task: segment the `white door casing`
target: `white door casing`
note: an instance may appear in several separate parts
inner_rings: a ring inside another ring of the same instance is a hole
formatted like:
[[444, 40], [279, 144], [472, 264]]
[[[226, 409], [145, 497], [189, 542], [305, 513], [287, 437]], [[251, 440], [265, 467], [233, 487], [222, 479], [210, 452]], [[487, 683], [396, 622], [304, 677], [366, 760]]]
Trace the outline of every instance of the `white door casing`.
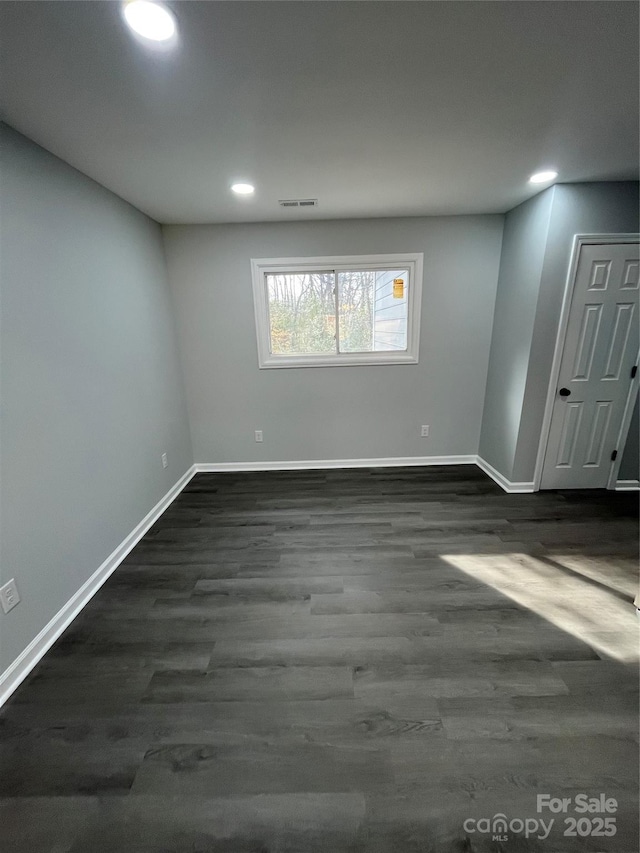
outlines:
[[606, 488], [610, 481], [614, 452], [623, 453], [619, 441], [627, 436], [622, 424], [627, 418], [630, 390], [633, 384], [632, 369], [637, 364], [639, 336], [638, 307], [640, 267], [637, 237], [634, 241], [616, 242], [613, 236], [609, 242], [578, 242], [571, 300], [551, 412], [551, 417], [540, 488]]

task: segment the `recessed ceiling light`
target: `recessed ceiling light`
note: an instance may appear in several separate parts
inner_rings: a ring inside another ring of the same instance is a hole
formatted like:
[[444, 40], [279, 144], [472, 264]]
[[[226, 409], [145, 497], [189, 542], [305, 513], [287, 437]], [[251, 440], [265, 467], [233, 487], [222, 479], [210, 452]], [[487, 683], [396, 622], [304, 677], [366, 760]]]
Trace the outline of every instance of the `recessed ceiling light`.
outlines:
[[231, 186], [232, 191], [237, 194], [242, 195], [249, 195], [253, 193], [255, 189], [253, 185], [246, 183], [236, 183]]
[[547, 171], [542, 171], [534, 174], [529, 178], [529, 182], [535, 184], [549, 182], [555, 180], [558, 175], [558, 171], [549, 170]]
[[126, 22], [133, 31], [146, 39], [159, 42], [171, 39], [176, 34], [176, 25], [174, 16], [166, 7], [150, 0], [131, 0], [123, 6], [123, 14]]

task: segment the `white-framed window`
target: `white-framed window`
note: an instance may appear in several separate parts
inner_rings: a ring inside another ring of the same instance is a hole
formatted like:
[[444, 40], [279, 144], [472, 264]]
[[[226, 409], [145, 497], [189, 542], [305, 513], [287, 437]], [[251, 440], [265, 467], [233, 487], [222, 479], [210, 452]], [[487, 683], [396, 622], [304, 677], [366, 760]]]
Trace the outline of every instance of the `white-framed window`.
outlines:
[[259, 368], [276, 368], [413, 363], [418, 363], [423, 254], [392, 254], [384, 255], [264, 259], [251, 259]]

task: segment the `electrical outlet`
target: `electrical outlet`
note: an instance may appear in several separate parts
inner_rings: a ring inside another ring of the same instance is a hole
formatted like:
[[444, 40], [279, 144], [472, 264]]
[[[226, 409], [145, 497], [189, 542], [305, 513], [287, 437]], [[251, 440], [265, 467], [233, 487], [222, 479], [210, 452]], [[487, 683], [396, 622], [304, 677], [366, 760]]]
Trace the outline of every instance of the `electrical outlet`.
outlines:
[[166, 469], [168, 466], [168, 459], [166, 451], [164, 454], [163, 452], [161, 458], [162, 462], [162, 466]]
[[263, 440], [263, 431], [261, 430], [256, 430], [255, 433], [255, 441], [258, 442], [262, 442]]
[[429, 425], [422, 425], [421, 428], [421, 437], [428, 437], [429, 435]]
[[0, 588], [0, 600], [4, 613], [7, 613], [20, 602], [20, 598], [16, 584], [15, 579], [11, 579]]

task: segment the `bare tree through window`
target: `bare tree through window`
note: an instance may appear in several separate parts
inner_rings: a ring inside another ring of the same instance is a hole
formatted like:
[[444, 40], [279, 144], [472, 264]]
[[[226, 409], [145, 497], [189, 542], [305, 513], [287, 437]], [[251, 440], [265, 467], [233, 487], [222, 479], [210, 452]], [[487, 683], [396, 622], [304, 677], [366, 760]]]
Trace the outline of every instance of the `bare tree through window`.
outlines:
[[390, 351], [404, 351], [407, 347], [408, 291], [408, 270], [349, 270], [338, 271], [270, 273], [265, 275], [268, 297], [270, 349], [274, 355], [296, 355]]

